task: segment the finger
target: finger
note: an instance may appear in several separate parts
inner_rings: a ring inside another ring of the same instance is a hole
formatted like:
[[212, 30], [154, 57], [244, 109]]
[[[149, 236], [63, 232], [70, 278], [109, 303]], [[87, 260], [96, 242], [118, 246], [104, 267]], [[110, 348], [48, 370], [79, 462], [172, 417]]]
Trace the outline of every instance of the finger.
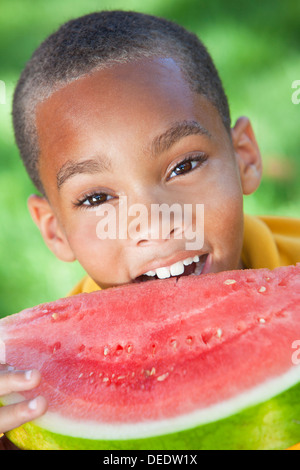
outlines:
[[9, 431], [20, 426], [25, 423], [34, 419], [35, 419], [45, 413], [47, 409], [47, 402], [45, 398], [41, 396], [39, 396], [29, 401], [24, 401], [19, 403], [6, 406], [0, 408], [0, 433], [8, 432]]
[[32, 389], [39, 385], [41, 379], [41, 375], [38, 370], [34, 370], [22, 371], [16, 370], [10, 371], [12, 370], [0, 370], [0, 396], [8, 394], [14, 392], [19, 392]]

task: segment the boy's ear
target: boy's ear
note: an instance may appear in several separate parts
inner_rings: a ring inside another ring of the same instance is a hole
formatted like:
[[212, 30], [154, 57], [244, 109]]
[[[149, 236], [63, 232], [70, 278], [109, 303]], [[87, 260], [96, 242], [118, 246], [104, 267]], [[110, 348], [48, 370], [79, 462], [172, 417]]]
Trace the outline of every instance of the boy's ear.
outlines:
[[260, 183], [262, 175], [262, 163], [260, 151], [256, 141], [253, 129], [249, 120], [247, 117], [240, 117], [237, 121], [235, 125], [231, 130], [232, 140], [239, 168], [243, 193], [246, 195], [253, 193], [258, 187]]
[[43, 197], [32, 195], [27, 200], [29, 211], [33, 220], [38, 227], [46, 244], [55, 255], [60, 259], [67, 262], [71, 262], [75, 260], [75, 258], [67, 239], [60, 227], [56, 216], [47, 200]]

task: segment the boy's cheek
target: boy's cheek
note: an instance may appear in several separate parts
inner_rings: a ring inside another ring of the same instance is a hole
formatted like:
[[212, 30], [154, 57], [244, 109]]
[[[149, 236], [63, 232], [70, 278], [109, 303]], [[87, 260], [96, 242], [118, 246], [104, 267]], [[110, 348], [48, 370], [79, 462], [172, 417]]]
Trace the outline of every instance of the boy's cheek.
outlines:
[[104, 281], [112, 275], [116, 275], [118, 268], [122, 263], [122, 254], [120, 248], [120, 244], [118, 240], [108, 239], [101, 240], [97, 235], [97, 218], [95, 213], [94, 217], [90, 216], [78, 223], [70, 232], [68, 238], [71, 247], [77, 260], [87, 273], [96, 281]]
[[236, 269], [239, 263], [242, 248], [243, 236], [243, 199], [237, 187], [237, 191], [229, 194], [225, 192], [221, 192], [218, 198], [215, 198], [205, 204], [204, 209], [204, 224], [205, 240], [211, 248], [213, 253], [213, 261], [216, 272], [221, 270]]

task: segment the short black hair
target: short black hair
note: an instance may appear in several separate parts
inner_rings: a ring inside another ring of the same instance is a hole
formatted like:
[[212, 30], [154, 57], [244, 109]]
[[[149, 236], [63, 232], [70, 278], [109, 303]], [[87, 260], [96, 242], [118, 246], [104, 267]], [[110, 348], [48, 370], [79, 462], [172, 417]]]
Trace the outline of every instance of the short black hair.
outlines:
[[39, 150], [35, 120], [35, 109], [37, 104], [48, 97], [56, 90], [94, 70], [108, 67], [116, 63], [126, 63], [140, 58], [153, 57], [172, 57], [177, 63], [192, 89], [206, 97], [218, 110], [225, 127], [230, 135], [230, 115], [228, 103], [219, 75], [206, 48], [196, 35], [188, 31], [174, 22], [161, 18], [136, 12], [113, 10], [92, 13], [69, 21], [48, 37], [38, 48], [27, 63], [16, 86], [13, 102], [13, 121], [16, 141], [22, 158], [32, 182], [41, 193], [45, 194], [39, 174]]

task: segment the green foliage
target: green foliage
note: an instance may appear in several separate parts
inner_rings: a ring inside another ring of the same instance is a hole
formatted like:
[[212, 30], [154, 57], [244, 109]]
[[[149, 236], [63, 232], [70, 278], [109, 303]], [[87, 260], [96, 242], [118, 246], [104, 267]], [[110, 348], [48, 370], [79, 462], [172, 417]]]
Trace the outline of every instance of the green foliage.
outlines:
[[0, 20], [0, 79], [6, 83], [7, 103], [0, 105], [0, 228], [0, 280], [1, 290], [0, 317], [41, 302], [53, 300], [66, 294], [84, 273], [78, 264], [66, 264], [59, 261], [49, 252], [32, 221], [27, 210], [26, 201], [29, 194], [35, 191], [26, 174], [15, 147], [11, 121], [11, 98], [16, 81], [25, 63], [42, 40], [67, 19], [101, 9], [114, 9], [135, 10], [166, 17], [179, 23], [198, 34], [208, 47], [221, 74], [230, 103], [233, 123], [242, 114], [250, 117], [260, 146], [265, 166], [264, 178], [260, 188], [254, 195], [245, 198], [245, 210], [254, 214], [276, 214], [298, 217], [299, 213], [300, 192], [299, 127], [300, 106], [292, 103], [292, 81], [299, 79], [300, 4], [297, 0], [240, 1], [233, 0], [208, 2], [203, 0], [145, 0], [142, 4], [137, 0], [110, 0], [100, 2], [95, 0], [51, 0], [2, 0]]

